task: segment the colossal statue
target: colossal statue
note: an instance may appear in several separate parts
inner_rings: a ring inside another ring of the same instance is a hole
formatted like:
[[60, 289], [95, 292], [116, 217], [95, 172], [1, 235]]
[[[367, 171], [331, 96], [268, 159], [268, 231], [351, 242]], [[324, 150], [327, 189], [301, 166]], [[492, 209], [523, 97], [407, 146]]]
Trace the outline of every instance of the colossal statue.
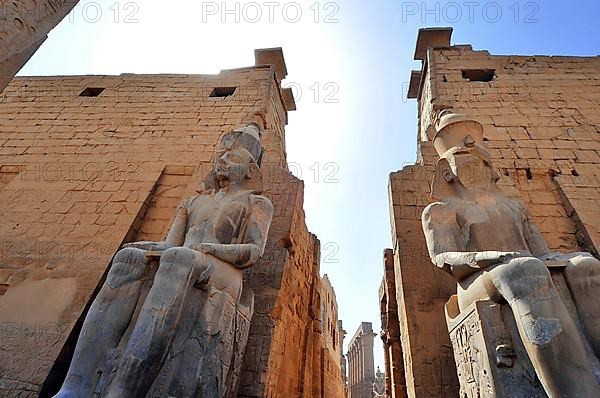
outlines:
[[[211, 173], [207, 177], [203, 192], [185, 199], [178, 208], [165, 240], [161, 242], [135, 242], [126, 244], [115, 255], [105, 283], [88, 312], [64, 384], [56, 397], [121, 397], [176, 396], [233, 397], [253, 309], [253, 292], [244, 285], [242, 270], [253, 265], [263, 254], [273, 213], [272, 203], [266, 197], [259, 195], [261, 178], [259, 164], [262, 151], [258, 126], [253, 124], [224, 136]], [[144, 297], [144, 277], [153, 265], [157, 267], [150, 288]]]
[[[452, 274], [458, 282], [457, 291], [458, 311], [464, 312], [475, 303], [487, 300], [509, 306], [523, 347], [546, 394], [550, 397], [600, 397], [600, 387], [597, 377], [597, 358], [600, 354], [600, 298], [596, 295], [600, 290], [600, 261], [588, 253], [552, 253], [524, 205], [505, 196], [496, 185], [499, 176], [493, 166], [488, 152], [483, 146], [483, 128], [480, 123], [463, 115], [444, 112], [438, 122], [434, 145], [440, 157], [432, 185], [432, 197], [439, 201], [429, 205], [422, 213], [422, 223], [432, 263]], [[457, 357], [457, 343], [470, 357], [462, 360], [477, 362], [483, 347], [466, 348], [473, 333], [482, 333], [478, 326], [468, 326], [453, 342]], [[561, 272], [577, 310], [572, 314], [559, 294], [550, 272]], [[470, 372], [459, 372], [462, 396], [488, 396], [483, 389], [492, 387], [479, 385], [476, 392], [469, 393], [464, 391], [466, 383], [474, 383], [473, 367], [467, 363]], [[513, 363], [502, 360], [503, 351], [513, 351], [501, 342], [495, 347], [498, 357], [493, 366], [511, 367]]]

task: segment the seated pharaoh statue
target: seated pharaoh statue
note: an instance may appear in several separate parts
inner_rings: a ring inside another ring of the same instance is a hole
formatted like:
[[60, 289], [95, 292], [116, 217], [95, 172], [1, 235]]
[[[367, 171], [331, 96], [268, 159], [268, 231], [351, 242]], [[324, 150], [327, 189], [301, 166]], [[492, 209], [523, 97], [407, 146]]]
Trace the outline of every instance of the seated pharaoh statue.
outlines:
[[[126, 244], [115, 254], [106, 280], [86, 316], [65, 381], [56, 397], [140, 397], [151, 396], [196, 397], [235, 397], [235, 385], [248, 336], [249, 324], [253, 309], [253, 293], [244, 283], [242, 270], [253, 265], [263, 254], [273, 213], [271, 201], [260, 194], [261, 176], [259, 165], [262, 153], [259, 127], [254, 123], [223, 136], [214, 159], [214, 165], [205, 182], [203, 191], [182, 201], [176, 212], [165, 240], [160, 242], [135, 242]], [[149, 279], [150, 288], [144, 291], [144, 278]]]
[[[483, 146], [483, 128], [480, 123], [463, 115], [444, 113], [436, 126], [434, 145], [440, 157], [436, 167], [431, 194], [438, 201], [426, 207], [422, 215], [422, 224], [430, 256], [433, 263], [451, 274], [457, 281], [458, 310], [463, 312], [477, 301], [486, 300], [506, 306], [508, 314], [512, 313], [516, 327], [515, 335], [522, 343], [525, 358], [529, 359], [541, 386], [540, 391], [550, 397], [600, 397], [600, 385], [596, 376], [600, 342], [600, 261], [590, 254], [582, 252], [565, 254], [551, 252], [524, 205], [506, 196], [496, 185], [499, 176], [493, 166], [489, 153]], [[577, 311], [569, 311], [553, 280], [551, 272], [558, 272], [564, 279]], [[493, 393], [463, 394], [463, 384], [473, 380], [463, 380], [459, 370], [461, 396], [500, 396]], [[482, 350], [477, 348], [466, 361], [477, 362]], [[507, 367], [512, 366], [499, 360], [495, 365]], [[527, 393], [511, 396], [532, 396]], [[453, 339], [456, 357], [456, 345]]]

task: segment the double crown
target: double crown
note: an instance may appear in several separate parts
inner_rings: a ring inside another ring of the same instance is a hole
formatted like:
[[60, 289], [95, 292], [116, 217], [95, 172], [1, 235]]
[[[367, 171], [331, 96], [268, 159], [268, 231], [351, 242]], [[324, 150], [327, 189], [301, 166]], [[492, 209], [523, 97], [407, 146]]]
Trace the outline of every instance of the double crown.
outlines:
[[483, 125], [476, 120], [463, 114], [452, 113], [447, 110], [442, 112], [435, 127], [436, 133], [432, 140], [435, 148], [440, 158], [444, 157], [452, 148], [472, 148], [476, 144], [483, 145]]

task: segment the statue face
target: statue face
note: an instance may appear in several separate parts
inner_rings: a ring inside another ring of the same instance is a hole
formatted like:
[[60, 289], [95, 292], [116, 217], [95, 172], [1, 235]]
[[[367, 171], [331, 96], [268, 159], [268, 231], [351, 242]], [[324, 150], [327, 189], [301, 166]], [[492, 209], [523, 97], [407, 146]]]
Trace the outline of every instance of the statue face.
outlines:
[[218, 158], [215, 164], [215, 174], [221, 186], [233, 183], [240, 183], [247, 177], [250, 169], [250, 165], [252, 161], [251, 155], [246, 151], [242, 149], [233, 149], [225, 152]]
[[491, 186], [492, 182], [492, 169], [486, 162], [479, 157], [468, 153], [457, 153], [453, 155], [454, 161], [451, 163], [453, 167], [453, 171], [465, 188], [474, 188], [485, 189]]

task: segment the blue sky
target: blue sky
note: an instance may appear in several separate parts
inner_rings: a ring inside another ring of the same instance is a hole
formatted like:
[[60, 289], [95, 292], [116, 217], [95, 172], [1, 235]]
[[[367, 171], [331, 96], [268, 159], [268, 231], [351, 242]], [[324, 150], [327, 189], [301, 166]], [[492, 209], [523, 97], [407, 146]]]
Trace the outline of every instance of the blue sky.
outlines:
[[[254, 65], [253, 48], [283, 46], [288, 69], [286, 85], [296, 88], [298, 111], [290, 113], [287, 140], [288, 159], [296, 173], [305, 180], [305, 209], [310, 230], [319, 236], [323, 250], [321, 271], [328, 274], [336, 291], [340, 316], [351, 338], [361, 321], [373, 321], [375, 331], [379, 331], [378, 289], [382, 276], [382, 253], [391, 243], [387, 190], [388, 174], [416, 160], [416, 101], [404, 99], [410, 70], [421, 67], [413, 58], [417, 32], [420, 27], [454, 26], [453, 44], [472, 44], [475, 49], [487, 49], [493, 54], [598, 55], [600, 51], [597, 28], [600, 17], [600, 5], [592, 1], [459, 1], [453, 2], [376, 0], [370, 2], [354, 0], [322, 1], [307, 0], [286, 1], [215, 1], [172, 0], [168, 2], [152, 0], [123, 1], [107, 0], [81, 0], [79, 5], [50, 35], [48, 40], [21, 71], [20, 75], [114, 74], [127, 73], [215, 73], [222, 69]], [[376, 339], [375, 364], [383, 367], [381, 340]]]

